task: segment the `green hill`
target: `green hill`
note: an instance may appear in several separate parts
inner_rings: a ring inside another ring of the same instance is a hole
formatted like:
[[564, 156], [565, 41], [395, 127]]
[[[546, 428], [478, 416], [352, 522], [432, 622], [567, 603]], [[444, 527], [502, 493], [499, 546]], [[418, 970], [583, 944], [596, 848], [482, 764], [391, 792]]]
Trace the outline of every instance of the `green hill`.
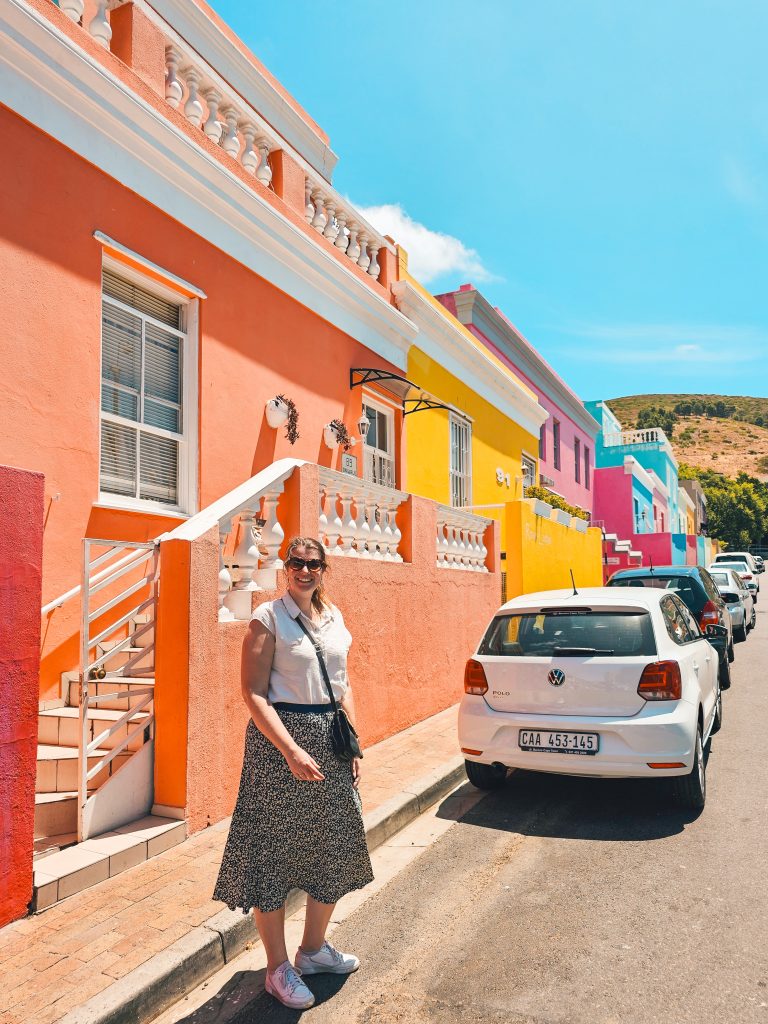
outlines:
[[[626, 429], [634, 427], [641, 412], [652, 407], [673, 411], [676, 406], [687, 407], [699, 403], [710, 411], [678, 416], [671, 439], [672, 446], [679, 461], [734, 477], [741, 471], [768, 481], [768, 427], [759, 423], [768, 424], [768, 398], [706, 394], [647, 394], [610, 399], [607, 403]], [[725, 415], [711, 415], [717, 405]]]

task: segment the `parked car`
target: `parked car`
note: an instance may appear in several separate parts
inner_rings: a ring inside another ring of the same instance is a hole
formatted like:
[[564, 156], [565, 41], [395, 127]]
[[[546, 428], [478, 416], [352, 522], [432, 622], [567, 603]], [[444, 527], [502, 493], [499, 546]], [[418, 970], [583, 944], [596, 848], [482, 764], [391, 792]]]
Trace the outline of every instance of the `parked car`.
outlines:
[[720, 657], [720, 687], [727, 690], [730, 685], [730, 663], [734, 658], [733, 638], [731, 620], [727, 607], [708, 571], [699, 566], [661, 566], [622, 570], [614, 573], [608, 582], [607, 586], [645, 587], [669, 590], [677, 593], [695, 617], [702, 631], [711, 623], [727, 628], [727, 637], [711, 637], [712, 644], [717, 647]]
[[755, 604], [750, 590], [737, 571], [717, 564], [709, 565], [708, 570], [727, 606], [731, 618], [734, 640], [740, 642], [746, 640], [748, 632], [754, 627], [756, 619]]
[[752, 575], [757, 583], [757, 592], [760, 588], [759, 580], [760, 570], [754, 556], [748, 552], [721, 552], [715, 556], [714, 564], [729, 564], [734, 563], [743, 567], [738, 570], [742, 576]]
[[726, 635], [724, 626], [708, 624], [706, 637], [686, 605], [673, 590], [604, 588], [529, 594], [510, 600], [498, 610], [465, 671], [465, 693], [459, 709], [459, 738], [469, 782], [488, 790], [502, 785], [509, 767], [572, 775], [621, 778], [662, 776], [676, 801], [695, 809], [703, 807], [706, 796], [705, 745], [722, 724], [722, 698], [718, 678], [718, 655], [709, 640]]
[[742, 560], [733, 560], [724, 560], [713, 563], [710, 568], [715, 567], [722, 570], [731, 569], [740, 575], [742, 580], [749, 590], [756, 605], [760, 587], [757, 574], [753, 573], [750, 569]]
[[758, 555], [753, 555], [759, 575], [765, 571], [764, 559]]

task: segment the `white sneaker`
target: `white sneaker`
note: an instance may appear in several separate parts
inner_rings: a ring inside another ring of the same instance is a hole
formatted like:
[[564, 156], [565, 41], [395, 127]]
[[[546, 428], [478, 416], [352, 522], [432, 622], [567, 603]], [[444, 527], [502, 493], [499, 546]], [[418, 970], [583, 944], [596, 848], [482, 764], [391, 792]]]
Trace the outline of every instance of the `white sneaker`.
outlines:
[[327, 940], [318, 951], [310, 955], [298, 950], [295, 960], [296, 967], [304, 974], [332, 973], [337, 974], [348, 974], [357, 970], [360, 965], [359, 959], [352, 954], [342, 953], [334, 948]]
[[272, 973], [268, 972], [266, 976], [265, 989], [286, 1007], [297, 1009], [305, 1009], [311, 1007], [315, 1001], [315, 997], [301, 979], [301, 971], [293, 966], [289, 961], [285, 961]]

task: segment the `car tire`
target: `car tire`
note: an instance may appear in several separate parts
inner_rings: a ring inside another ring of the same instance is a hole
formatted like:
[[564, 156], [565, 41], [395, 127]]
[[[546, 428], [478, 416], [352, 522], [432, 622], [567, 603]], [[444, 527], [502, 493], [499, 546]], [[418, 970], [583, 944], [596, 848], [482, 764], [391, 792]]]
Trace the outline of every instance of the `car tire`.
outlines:
[[497, 789], [503, 785], [508, 771], [504, 766], [482, 764], [465, 759], [465, 770], [469, 782], [478, 789], [487, 790]]
[[688, 775], [672, 778], [672, 795], [678, 806], [687, 810], [700, 811], [704, 808], [706, 800], [706, 764], [701, 727], [697, 727], [694, 762], [691, 771]]
[[728, 647], [727, 652], [727, 658], [729, 663], [733, 663], [735, 659], [735, 654], [732, 640]]
[[719, 686], [721, 690], [726, 690], [730, 688], [731, 684], [731, 677], [730, 666], [726, 658], [720, 660], [718, 679]]
[[742, 642], [746, 641], [747, 635], [747, 627], [744, 623], [739, 627], [734, 627], [733, 633], [735, 642]]
[[714, 717], [710, 735], [713, 735], [720, 731], [722, 727], [723, 712], [722, 691], [718, 688]]

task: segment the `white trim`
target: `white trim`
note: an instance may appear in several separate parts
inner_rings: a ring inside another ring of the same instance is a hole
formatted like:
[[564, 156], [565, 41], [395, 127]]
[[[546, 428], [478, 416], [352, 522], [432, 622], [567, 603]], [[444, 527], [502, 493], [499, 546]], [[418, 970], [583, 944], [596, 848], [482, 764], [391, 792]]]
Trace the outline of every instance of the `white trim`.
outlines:
[[[655, 487], [655, 482], [649, 472], [639, 463], [635, 457], [626, 455], [623, 464], [625, 473], [635, 476], [645, 487], [652, 495]], [[603, 468], [612, 468], [610, 467], [600, 467]]]
[[[150, 0], [151, 5], [142, 5], [149, 17], [167, 33], [169, 28], [190, 46], [233, 88], [317, 171], [329, 182], [338, 159], [330, 146], [275, 87], [252, 60], [237, 47], [205, 12], [190, 0]], [[162, 21], [153, 15], [155, 10]], [[303, 45], [310, 45], [306, 38]]]
[[[472, 506], [473, 490], [473, 431], [472, 424], [467, 418], [450, 411], [449, 416], [449, 432], [448, 436], [449, 444], [449, 500], [451, 504], [447, 507], [462, 509]], [[453, 467], [453, 428], [455, 424], [461, 432], [465, 432], [467, 441], [466, 448], [467, 465], [463, 472]], [[453, 485], [455, 477], [460, 480], [463, 500], [457, 504], [453, 505]]]
[[[150, 273], [160, 276], [170, 287], [173, 291], [174, 301], [178, 301], [179, 291], [186, 298], [194, 297], [205, 300], [208, 296], [201, 289], [168, 271], [141, 255], [121, 244], [97, 229], [92, 236], [105, 248], [121, 254], [139, 265]], [[133, 272], [134, 276], [143, 281], [147, 281], [137, 274], [135, 268], [131, 267], [109, 253], [111, 257], [110, 264], [115, 266], [125, 277], [127, 272]]]
[[156, 503], [146, 500], [132, 499], [126, 496], [114, 495], [107, 492], [100, 492], [98, 500], [92, 503], [92, 507], [120, 511], [136, 512], [145, 515], [163, 516], [173, 519], [186, 520], [190, 518], [190, 514], [165, 504]]
[[0, 0], [0, 94], [9, 108], [132, 191], [398, 368], [405, 369], [408, 351], [418, 329], [386, 299], [341, 262], [345, 258], [326, 251], [311, 234], [278, 211], [267, 200], [165, 118], [45, 18], [21, 0]]
[[366, 456], [370, 455], [373, 460], [380, 459], [388, 460], [391, 464], [391, 487], [395, 487], [397, 479], [397, 464], [395, 434], [395, 414], [396, 408], [390, 406], [376, 397], [368, 398], [368, 392], [364, 391], [363, 396], [363, 412], [366, 405], [387, 418], [387, 439], [389, 443], [387, 449], [371, 446], [367, 441], [363, 443], [363, 479], [369, 483], [374, 483], [368, 472], [368, 460]]
[[568, 386], [519, 331], [488, 302], [481, 293], [474, 289], [452, 291], [456, 306], [458, 320], [465, 325], [471, 324], [478, 328], [495, 346], [506, 353], [510, 359], [550, 400], [554, 401], [563, 414], [572, 419], [575, 425], [594, 440], [600, 431], [600, 424], [587, 410], [581, 400]]
[[388, 398], [378, 392], [373, 390], [369, 385], [363, 385], [361, 389], [362, 393], [362, 404], [374, 404], [378, 402], [392, 410], [402, 413], [403, 409], [402, 405], [394, 398]]
[[491, 359], [479, 342], [476, 346], [467, 339], [461, 329], [453, 325], [445, 316], [409, 282], [404, 280], [393, 283], [392, 290], [400, 307], [417, 326], [421, 332], [414, 344], [433, 360], [529, 433], [538, 436], [541, 425], [549, 415], [532, 395], [510, 374]]

